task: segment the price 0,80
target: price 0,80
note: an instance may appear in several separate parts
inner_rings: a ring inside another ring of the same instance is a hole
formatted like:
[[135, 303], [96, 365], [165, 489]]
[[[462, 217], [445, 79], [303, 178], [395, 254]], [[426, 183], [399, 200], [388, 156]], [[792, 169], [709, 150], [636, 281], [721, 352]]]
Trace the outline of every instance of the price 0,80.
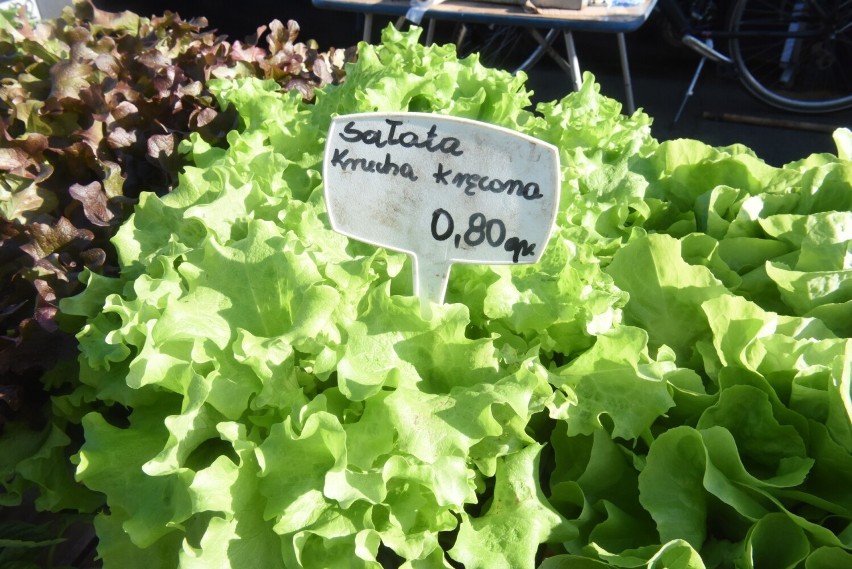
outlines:
[[433, 212], [431, 224], [431, 236], [437, 241], [444, 241], [454, 236], [454, 244], [457, 249], [463, 244], [468, 247], [475, 247], [485, 243], [494, 248], [502, 247], [505, 251], [512, 253], [512, 262], [517, 263], [522, 256], [530, 256], [535, 254], [535, 243], [530, 244], [526, 241], [515, 236], [506, 237], [506, 227], [502, 220], [496, 218], [488, 219], [483, 213], [474, 213], [469, 216], [467, 228], [463, 234], [455, 232], [455, 222], [450, 213], [442, 208], [438, 208]]

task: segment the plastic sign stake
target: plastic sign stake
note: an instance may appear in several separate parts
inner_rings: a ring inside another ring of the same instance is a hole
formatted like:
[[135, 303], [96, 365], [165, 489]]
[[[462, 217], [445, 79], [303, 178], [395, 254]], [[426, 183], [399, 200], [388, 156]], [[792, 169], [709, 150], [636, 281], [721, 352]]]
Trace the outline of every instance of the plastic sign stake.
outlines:
[[556, 147], [515, 131], [472, 120], [422, 113], [365, 113], [335, 117], [328, 132], [323, 169], [325, 198], [333, 229], [361, 241], [410, 254], [414, 257], [415, 294], [420, 297], [425, 317], [431, 315], [430, 302], [442, 304], [452, 263], [493, 264], [537, 263], [550, 236], [559, 201], [559, 161]]

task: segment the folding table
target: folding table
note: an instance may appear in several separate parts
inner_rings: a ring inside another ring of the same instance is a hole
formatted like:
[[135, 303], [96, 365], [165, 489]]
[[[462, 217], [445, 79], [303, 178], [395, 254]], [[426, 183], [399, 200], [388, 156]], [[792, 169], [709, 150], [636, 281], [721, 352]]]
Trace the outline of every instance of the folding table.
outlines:
[[[625, 109], [631, 115], [635, 110], [630, 72], [624, 34], [637, 29], [646, 21], [657, 0], [643, 0], [638, 4], [616, 0], [588, 0], [589, 4], [579, 9], [540, 8], [533, 12], [518, 4], [476, 2], [461, 0], [445, 0], [429, 7], [424, 16], [431, 21], [446, 20], [468, 23], [489, 24], [521, 27], [528, 29], [547, 53], [553, 57], [570, 75], [573, 89], [578, 89], [582, 81], [580, 69], [572, 35], [572, 31], [589, 31], [616, 34], [625, 91]], [[404, 17], [412, 6], [411, 0], [311, 0], [316, 7], [361, 13], [365, 15], [364, 40], [370, 42], [372, 33], [372, 20], [374, 15]], [[563, 34], [566, 47], [567, 59], [562, 58], [550, 45], [559, 31]], [[539, 34], [538, 29], [551, 30], [546, 37]]]

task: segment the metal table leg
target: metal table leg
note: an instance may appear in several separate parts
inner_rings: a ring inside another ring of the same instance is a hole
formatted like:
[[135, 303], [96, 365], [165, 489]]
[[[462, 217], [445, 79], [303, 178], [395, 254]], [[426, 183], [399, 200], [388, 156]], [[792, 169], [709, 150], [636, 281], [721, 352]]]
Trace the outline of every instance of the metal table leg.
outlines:
[[434, 42], [434, 37], [436, 24], [436, 20], [430, 17], [428, 20], [427, 35], [426, 33], [425, 45], [430, 45]]
[[573, 38], [568, 31], [564, 32], [566, 45], [568, 52], [568, 59], [562, 57], [556, 49], [551, 45], [558, 33], [555, 29], [549, 31], [547, 36], [542, 36], [540, 32], [532, 27], [527, 30], [539, 44], [539, 45], [527, 60], [518, 69], [527, 71], [531, 65], [540, 59], [541, 55], [545, 53], [550, 56], [559, 67], [568, 74], [571, 79], [573, 90], [578, 90], [582, 83], [582, 79], [578, 60], [573, 42]]
[[570, 74], [574, 91], [579, 91], [582, 84], [582, 76], [577, 55], [572, 33], [570, 30], [564, 30], [564, 36], [568, 61], [570, 68]]
[[365, 13], [365, 21], [363, 33], [363, 41], [370, 43], [371, 41], [373, 22], [373, 13]]
[[627, 54], [627, 49], [624, 33], [618, 33], [617, 36], [619, 52], [621, 61], [622, 71], [625, 93], [625, 106], [628, 114], [631, 115], [635, 112], [635, 107], [633, 95], [632, 83]]

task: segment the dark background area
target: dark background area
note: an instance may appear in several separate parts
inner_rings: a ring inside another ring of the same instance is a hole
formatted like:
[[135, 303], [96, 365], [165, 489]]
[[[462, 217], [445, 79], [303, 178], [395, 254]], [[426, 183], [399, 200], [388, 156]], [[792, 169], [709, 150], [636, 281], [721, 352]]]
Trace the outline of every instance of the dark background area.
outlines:
[[[667, 39], [662, 19], [654, 13], [639, 31], [626, 35], [633, 81], [635, 103], [654, 119], [652, 132], [658, 139], [695, 138], [715, 146], [743, 143], [769, 163], [778, 166], [817, 152], [837, 152], [830, 133], [835, 127], [852, 127], [852, 110], [818, 115], [805, 115], [776, 110], [755, 99], [744, 90], [730, 69], [708, 63], [679, 121], [673, 121], [699, 60], [697, 55]], [[93, 0], [99, 8], [114, 11], [128, 9], [145, 16], [161, 14], [168, 9], [185, 18], [205, 16], [210, 26], [233, 40], [245, 38], [273, 19], [295, 19], [301, 26], [300, 41], [315, 39], [322, 49], [353, 46], [362, 38], [363, 16], [352, 13], [316, 9], [309, 0], [293, 0], [275, 3], [257, 0], [191, 2], [187, 0]], [[592, 72], [605, 95], [623, 101], [624, 95], [616, 39], [614, 35], [587, 32], [574, 34], [581, 68]], [[535, 93], [535, 101], [547, 101], [561, 98], [570, 91], [570, 79], [551, 59], [545, 57], [529, 73], [529, 86]], [[792, 123], [789, 127], [766, 126], [713, 118], [733, 113], [749, 121], [768, 121], [773, 124]], [[453, 36], [454, 22], [438, 22], [437, 41], [446, 41]], [[379, 30], [390, 20], [376, 18], [373, 41], [378, 41]], [[556, 47], [564, 53], [561, 41]]]

